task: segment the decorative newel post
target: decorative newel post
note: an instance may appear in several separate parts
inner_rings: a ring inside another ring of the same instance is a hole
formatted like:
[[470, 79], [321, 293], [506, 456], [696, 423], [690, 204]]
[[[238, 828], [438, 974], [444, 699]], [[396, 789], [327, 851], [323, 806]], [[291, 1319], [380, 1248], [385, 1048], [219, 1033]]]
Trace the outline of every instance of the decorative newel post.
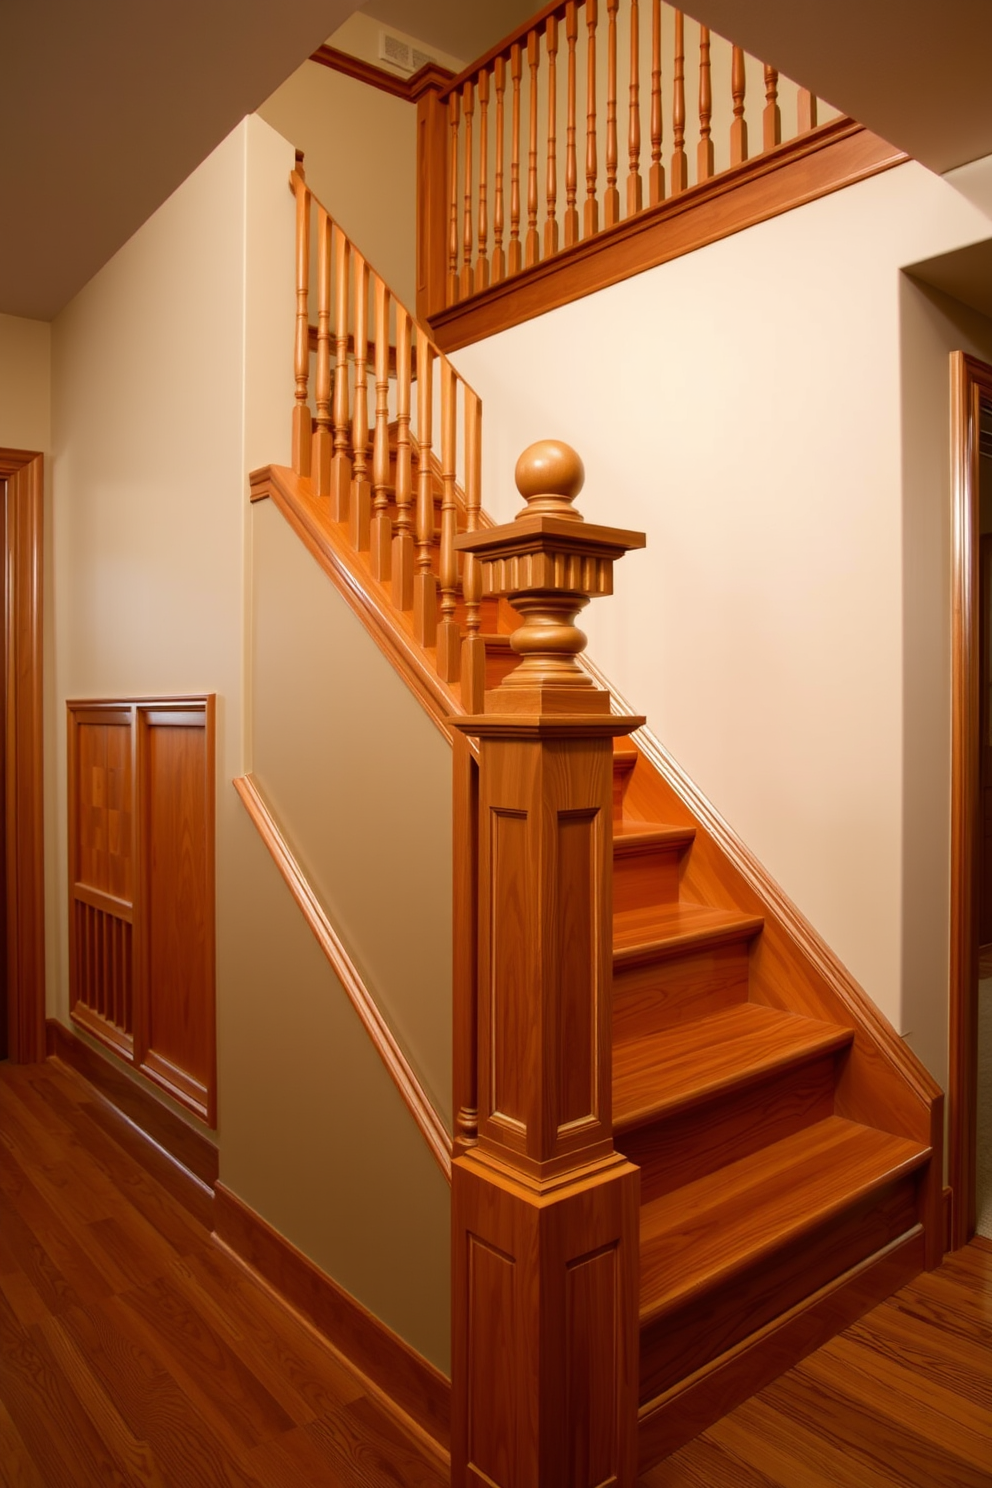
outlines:
[[486, 698], [484, 714], [452, 721], [479, 741], [478, 875], [477, 1144], [455, 1160], [453, 1178], [453, 1488], [631, 1488], [635, 1481], [638, 1378], [638, 1170], [613, 1149], [611, 1101], [612, 871], [612, 740], [644, 721], [610, 714], [610, 698], [576, 664], [586, 640], [574, 621], [589, 599], [612, 592], [612, 565], [626, 550], [644, 545], [644, 535], [586, 524], [571, 504], [584, 480], [581, 460], [569, 446], [548, 440], [530, 447], [517, 461], [516, 480], [527, 507], [508, 525], [459, 537], [457, 547], [475, 553], [485, 593], [507, 595], [524, 620], [511, 642], [522, 663]]

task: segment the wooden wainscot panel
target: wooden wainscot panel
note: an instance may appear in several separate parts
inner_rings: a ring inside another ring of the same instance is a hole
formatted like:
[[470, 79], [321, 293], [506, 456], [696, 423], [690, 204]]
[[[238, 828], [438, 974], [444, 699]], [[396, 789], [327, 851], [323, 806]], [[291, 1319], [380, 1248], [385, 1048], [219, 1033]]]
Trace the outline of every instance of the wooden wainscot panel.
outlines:
[[126, 1058], [132, 1059], [134, 1026], [132, 937], [134, 892], [134, 708], [127, 704], [68, 704], [70, 961], [70, 1014], [74, 1022]]
[[70, 1013], [72, 1020], [211, 1125], [215, 1118], [214, 901], [214, 698], [202, 696], [165, 699], [106, 699], [68, 702], [70, 966]]
[[213, 698], [194, 705], [183, 702], [139, 709], [138, 759], [139, 793], [142, 804], [140, 853], [141, 895], [139, 967], [144, 988], [138, 1032], [140, 1069], [168, 1092], [212, 1124], [214, 1120], [215, 1051], [214, 844], [214, 771]]

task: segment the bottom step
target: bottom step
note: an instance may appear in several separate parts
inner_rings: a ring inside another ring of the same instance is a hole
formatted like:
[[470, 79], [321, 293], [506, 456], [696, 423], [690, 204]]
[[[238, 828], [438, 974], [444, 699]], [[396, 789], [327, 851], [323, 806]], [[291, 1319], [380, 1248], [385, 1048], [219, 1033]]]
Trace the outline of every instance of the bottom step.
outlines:
[[638, 1432], [638, 1473], [643, 1473], [697, 1436], [713, 1424], [916, 1277], [925, 1267], [925, 1235], [918, 1223], [910, 1231], [846, 1272], [660, 1396], [640, 1406]]
[[641, 1207], [641, 1401], [659, 1396], [848, 1270], [910, 1231], [917, 1221], [916, 1174], [929, 1158], [930, 1148], [832, 1116]]

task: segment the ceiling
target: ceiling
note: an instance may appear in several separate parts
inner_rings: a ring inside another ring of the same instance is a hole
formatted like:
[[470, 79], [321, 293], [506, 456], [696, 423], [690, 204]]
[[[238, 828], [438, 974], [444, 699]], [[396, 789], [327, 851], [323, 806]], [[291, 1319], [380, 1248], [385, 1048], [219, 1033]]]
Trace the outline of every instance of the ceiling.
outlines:
[[686, 11], [763, 61], [774, 66], [938, 173], [992, 153], [992, 3], [988, 0], [824, 0], [689, 0]]
[[[255, 109], [356, 7], [353, 0], [176, 0], [157, 7], [135, 0], [0, 0], [0, 56], [5, 62], [0, 100], [0, 191], [6, 230], [0, 237], [0, 311], [42, 319], [54, 316], [248, 111]], [[992, 152], [992, 107], [988, 73], [992, 50], [992, 2], [982, 0], [907, 0], [752, 0], [690, 0], [691, 12], [939, 172]], [[529, 0], [365, 0], [368, 13], [456, 56], [478, 56], [537, 6]]]
[[4, 61], [0, 91], [0, 196], [5, 228], [0, 237], [0, 312], [50, 320], [249, 111], [253, 111], [355, 8], [355, 0], [170, 0], [165, 5], [133, 0], [0, 0], [0, 57]]
[[365, 0], [358, 8], [377, 20], [455, 57], [463, 58], [468, 62], [479, 57], [540, 9], [538, 0], [465, 0]]

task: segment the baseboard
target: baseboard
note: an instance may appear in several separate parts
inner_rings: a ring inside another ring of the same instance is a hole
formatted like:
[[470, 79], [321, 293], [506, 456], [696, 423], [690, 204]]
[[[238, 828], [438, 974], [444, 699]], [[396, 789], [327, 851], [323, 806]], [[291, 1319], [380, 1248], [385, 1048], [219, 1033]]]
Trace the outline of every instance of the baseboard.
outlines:
[[385, 1407], [398, 1415], [405, 1430], [413, 1426], [446, 1463], [450, 1447], [450, 1381], [343, 1289], [220, 1182], [215, 1189], [215, 1236], [240, 1260], [261, 1276], [283, 1300], [300, 1313], [371, 1385]]
[[639, 1410], [639, 1472], [643, 1473], [770, 1383], [920, 1273], [925, 1265], [925, 1238], [922, 1226], [918, 1226], [866, 1259], [755, 1334]]
[[53, 1018], [46, 1023], [47, 1053], [84, 1078], [96, 1096], [91, 1114], [129, 1154], [204, 1226], [213, 1229], [214, 1186], [218, 1175], [218, 1153], [216, 1145], [174, 1113], [152, 1093], [139, 1085], [112, 1061]]

